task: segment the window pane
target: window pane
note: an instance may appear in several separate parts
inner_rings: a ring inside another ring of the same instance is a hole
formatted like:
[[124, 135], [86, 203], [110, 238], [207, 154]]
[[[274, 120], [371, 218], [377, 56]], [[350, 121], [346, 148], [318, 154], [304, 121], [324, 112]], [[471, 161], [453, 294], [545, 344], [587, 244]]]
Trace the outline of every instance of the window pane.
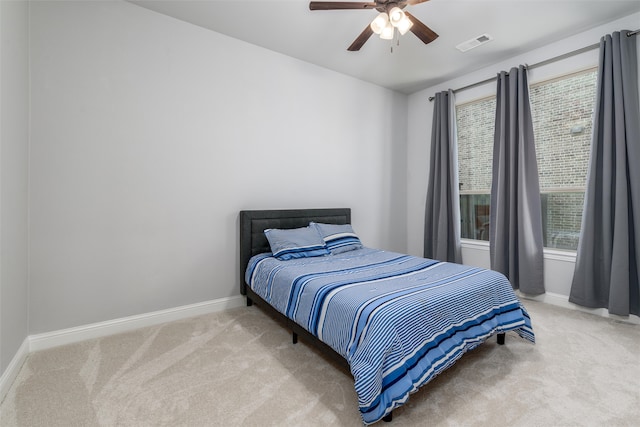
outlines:
[[579, 192], [567, 192], [545, 193], [541, 194], [542, 203], [543, 237], [545, 247], [560, 249], [576, 250], [579, 236], [584, 199], [584, 191]]
[[461, 222], [461, 237], [465, 238], [489, 241], [489, 218], [490, 194], [466, 194], [460, 196]]
[[495, 119], [496, 101], [495, 96], [481, 100], [456, 106], [456, 115], [458, 138], [459, 181], [461, 194], [473, 192], [490, 194], [492, 175], [491, 176]]
[[470, 239], [485, 240], [489, 239], [488, 229], [491, 180], [492, 157], [496, 103], [495, 96], [470, 103], [456, 106], [456, 114], [458, 138], [458, 152], [461, 216], [461, 237]]

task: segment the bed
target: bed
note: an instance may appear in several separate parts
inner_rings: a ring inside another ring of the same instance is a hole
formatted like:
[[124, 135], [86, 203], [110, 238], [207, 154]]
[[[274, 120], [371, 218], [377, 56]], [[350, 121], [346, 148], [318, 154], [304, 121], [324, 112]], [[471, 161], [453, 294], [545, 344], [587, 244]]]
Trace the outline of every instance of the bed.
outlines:
[[[506, 331], [513, 331], [523, 339], [536, 342], [529, 316], [515, 295], [509, 281], [498, 272], [369, 248], [363, 245], [350, 227], [352, 213], [347, 209], [253, 210], [240, 212], [240, 290], [247, 298], [247, 305], [256, 304], [281, 320], [292, 330], [294, 344], [300, 336], [347, 369], [353, 377], [362, 419], [366, 425], [382, 420], [390, 421], [394, 409], [404, 404], [409, 396], [456, 362], [465, 353], [495, 334], [502, 345]], [[326, 252], [287, 259], [278, 248], [275, 257], [265, 231], [288, 233], [314, 227], [321, 234], [328, 229], [351, 229], [350, 241], [338, 250], [334, 240], [328, 240], [323, 234]]]

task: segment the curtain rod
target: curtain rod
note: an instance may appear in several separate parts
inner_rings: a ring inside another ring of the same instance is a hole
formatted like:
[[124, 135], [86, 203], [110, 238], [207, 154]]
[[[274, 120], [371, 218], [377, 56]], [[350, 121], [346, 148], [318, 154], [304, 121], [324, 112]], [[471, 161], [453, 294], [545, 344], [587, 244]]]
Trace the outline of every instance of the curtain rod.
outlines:
[[[526, 69], [531, 69], [574, 56], [594, 49], [599, 47], [601, 43], [596, 43], [591, 45], [565, 53], [537, 63], [530, 65], [525, 64]], [[468, 89], [482, 85], [493, 81], [497, 79], [497, 76], [495, 76], [490, 78], [458, 88], [453, 90], [454, 93], [460, 91]], [[627, 37], [631, 37], [640, 33], [640, 29], [626, 33]], [[436, 97], [431, 95], [428, 99], [429, 101], [433, 101]]]

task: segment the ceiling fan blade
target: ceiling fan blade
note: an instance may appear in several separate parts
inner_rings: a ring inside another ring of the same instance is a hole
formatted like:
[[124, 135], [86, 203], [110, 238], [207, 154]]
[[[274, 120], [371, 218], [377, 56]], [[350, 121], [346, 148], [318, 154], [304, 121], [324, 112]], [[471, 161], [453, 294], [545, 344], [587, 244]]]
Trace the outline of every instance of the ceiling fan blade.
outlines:
[[405, 15], [410, 19], [413, 24], [410, 30], [412, 32], [421, 40], [426, 44], [430, 43], [440, 36], [436, 33], [419, 20], [409, 13], [405, 11]]
[[419, 4], [430, 0], [406, 0], [406, 4], [409, 5], [414, 5]]
[[348, 48], [347, 50], [350, 51], [359, 51], [360, 49], [371, 36], [373, 34], [373, 30], [371, 29], [369, 25], [364, 29], [364, 30], [354, 41]]
[[375, 9], [377, 6], [377, 4], [373, 2], [346, 2], [324, 1], [311, 1], [309, 5], [309, 10], [332, 10], [355, 9]]

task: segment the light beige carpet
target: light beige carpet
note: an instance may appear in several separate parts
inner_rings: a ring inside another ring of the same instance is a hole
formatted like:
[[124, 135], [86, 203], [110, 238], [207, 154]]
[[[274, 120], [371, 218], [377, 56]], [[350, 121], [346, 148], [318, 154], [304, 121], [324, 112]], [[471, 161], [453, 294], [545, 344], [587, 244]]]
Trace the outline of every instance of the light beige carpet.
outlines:
[[[0, 426], [357, 426], [362, 425], [357, 409], [357, 401], [351, 377], [303, 342], [293, 346], [289, 333], [256, 306], [218, 313], [39, 352], [30, 355], [0, 408]], [[396, 410], [392, 424], [379, 422], [382, 426], [640, 426], [640, 327], [526, 300], [538, 341], [535, 346], [510, 333], [505, 346], [497, 346], [495, 338], [465, 355], [457, 364], [413, 395], [405, 406]]]

